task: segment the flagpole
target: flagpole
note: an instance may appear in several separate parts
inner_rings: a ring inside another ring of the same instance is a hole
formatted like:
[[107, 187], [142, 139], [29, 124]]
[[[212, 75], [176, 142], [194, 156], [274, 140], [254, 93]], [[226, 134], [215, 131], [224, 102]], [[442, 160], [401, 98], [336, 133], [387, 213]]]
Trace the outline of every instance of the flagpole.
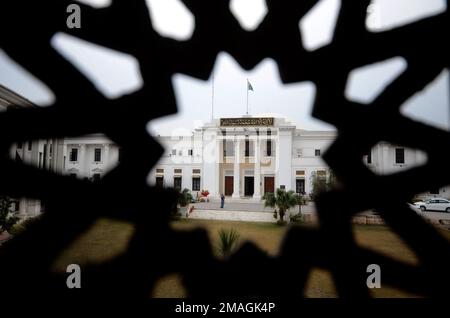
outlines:
[[247, 79], [246, 88], [247, 100], [246, 115], [248, 115], [248, 100], [249, 92], [248, 85], [249, 81], [248, 83], [248, 77]]

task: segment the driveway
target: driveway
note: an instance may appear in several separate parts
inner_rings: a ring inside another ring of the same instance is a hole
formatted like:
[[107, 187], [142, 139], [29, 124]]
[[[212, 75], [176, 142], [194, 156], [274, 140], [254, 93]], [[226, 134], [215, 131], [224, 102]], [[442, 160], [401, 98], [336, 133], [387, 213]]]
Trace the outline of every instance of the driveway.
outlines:
[[425, 211], [423, 212], [419, 210], [418, 213], [420, 215], [431, 220], [446, 220], [450, 221], [450, 213], [443, 212]]

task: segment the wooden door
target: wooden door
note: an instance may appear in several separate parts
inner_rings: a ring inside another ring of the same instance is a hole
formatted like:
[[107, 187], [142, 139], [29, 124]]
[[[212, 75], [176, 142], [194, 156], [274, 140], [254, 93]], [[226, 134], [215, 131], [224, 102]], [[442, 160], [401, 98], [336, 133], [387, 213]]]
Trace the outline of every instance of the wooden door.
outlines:
[[231, 196], [233, 194], [234, 186], [234, 180], [233, 176], [225, 176], [225, 195], [227, 196]]
[[264, 193], [274, 193], [274, 177], [269, 176], [265, 176], [267, 177], [264, 177]]

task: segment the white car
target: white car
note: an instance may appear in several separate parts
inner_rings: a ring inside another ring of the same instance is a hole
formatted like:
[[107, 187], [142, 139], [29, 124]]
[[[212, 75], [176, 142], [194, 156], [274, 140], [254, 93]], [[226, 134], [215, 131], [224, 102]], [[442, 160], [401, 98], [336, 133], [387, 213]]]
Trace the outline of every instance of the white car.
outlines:
[[446, 199], [440, 198], [434, 198], [424, 202], [416, 202], [415, 205], [419, 207], [421, 211], [442, 211], [450, 213], [450, 201]]

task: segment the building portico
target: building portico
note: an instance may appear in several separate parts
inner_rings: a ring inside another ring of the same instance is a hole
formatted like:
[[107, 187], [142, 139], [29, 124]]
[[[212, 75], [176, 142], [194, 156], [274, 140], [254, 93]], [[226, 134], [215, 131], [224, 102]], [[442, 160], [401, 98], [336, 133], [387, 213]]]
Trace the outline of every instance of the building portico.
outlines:
[[[273, 154], [272, 146], [274, 143], [273, 139], [276, 135], [272, 133], [271, 126], [239, 126], [239, 122], [234, 119], [228, 119], [233, 122], [233, 126], [229, 126], [229, 123], [222, 118], [221, 125], [217, 127], [219, 131], [218, 136], [221, 141], [218, 151], [221, 155], [221, 159], [218, 165], [220, 172], [218, 182], [219, 195], [222, 193], [232, 199], [239, 199], [244, 198], [249, 199], [260, 200], [262, 196], [262, 174], [261, 165], [270, 166]], [[270, 139], [269, 146], [268, 156], [262, 152], [261, 144]], [[273, 123], [273, 120], [263, 120], [264, 123]], [[243, 123], [251, 123], [256, 122], [247, 120]], [[264, 156], [265, 161], [261, 160]]]
[[[191, 137], [157, 137], [166, 148], [167, 155], [163, 157], [151, 176], [151, 182], [154, 176], [158, 178], [157, 184], [172, 187], [172, 183], [185, 186], [193, 192], [194, 196], [199, 195], [204, 190], [208, 190], [210, 199], [218, 199], [222, 193], [230, 200], [238, 200], [242, 199], [260, 201], [264, 194], [268, 192], [274, 192], [278, 187], [303, 193], [311, 190], [311, 176], [315, 171], [326, 172], [327, 168], [320, 156], [320, 152], [331, 143], [335, 136], [335, 132], [310, 132], [299, 129], [284, 118], [243, 116], [238, 118], [225, 118], [215, 119], [199, 128], [195, 129]], [[192, 182], [180, 180], [178, 176], [176, 182], [171, 180], [172, 172], [175, 168], [183, 179], [192, 176]], [[195, 181], [192, 172], [196, 172]]]

